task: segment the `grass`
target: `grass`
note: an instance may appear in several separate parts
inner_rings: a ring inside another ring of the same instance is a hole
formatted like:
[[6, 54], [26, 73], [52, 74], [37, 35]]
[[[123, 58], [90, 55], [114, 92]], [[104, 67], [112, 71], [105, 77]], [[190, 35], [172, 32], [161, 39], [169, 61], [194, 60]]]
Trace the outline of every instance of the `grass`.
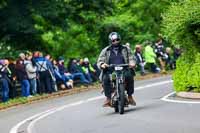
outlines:
[[9, 108], [10, 107], [19, 105], [28, 103], [32, 101], [37, 100], [43, 97], [48, 95], [49, 94], [44, 94], [42, 95], [36, 95], [33, 97], [28, 98], [26, 97], [19, 97], [12, 99], [9, 100], [9, 101], [2, 103], [1, 101], [0, 106], [0, 111], [2, 109]]

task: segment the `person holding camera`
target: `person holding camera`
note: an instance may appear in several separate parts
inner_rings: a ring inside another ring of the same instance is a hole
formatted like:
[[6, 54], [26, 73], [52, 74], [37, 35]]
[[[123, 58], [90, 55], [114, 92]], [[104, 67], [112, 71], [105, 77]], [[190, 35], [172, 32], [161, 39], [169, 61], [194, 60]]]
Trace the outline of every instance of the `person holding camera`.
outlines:
[[6, 60], [0, 60], [0, 83], [2, 91], [2, 100], [3, 102], [7, 102], [9, 99], [9, 85], [10, 79], [9, 81], [9, 76], [11, 73], [11, 72], [8, 67], [9, 63], [8, 60], [4, 59]]

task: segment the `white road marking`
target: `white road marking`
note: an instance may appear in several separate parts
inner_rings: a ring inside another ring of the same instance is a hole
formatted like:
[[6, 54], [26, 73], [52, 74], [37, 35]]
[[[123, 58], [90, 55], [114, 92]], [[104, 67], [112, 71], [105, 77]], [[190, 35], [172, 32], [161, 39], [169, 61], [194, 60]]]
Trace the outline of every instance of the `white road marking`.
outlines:
[[93, 101], [104, 98], [106, 96], [101, 95], [103, 96], [99, 96], [87, 99], [88, 103], [90, 101]]
[[164, 84], [170, 83], [174, 81], [170, 80], [167, 80], [169, 81], [164, 81], [157, 83], [155, 83], [143, 86], [135, 88], [135, 90], [142, 90], [143, 89], [152, 87], [157, 86]]
[[[104, 96], [96, 96], [98, 97], [93, 97], [86, 100], [82, 100], [77, 102], [65, 105], [57, 108], [53, 108], [48, 110], [34, 115], [20, 122], [11, 129], [9, 133], [17, 133], [19, 128], [24, 124], [30, 121], [31, 121], [30, 124], [29, 124], [27, 129], [28, 133], [32, 133], [34, 125], [37, 121], [54, 113], [70, 107], [79, 105], [85, 103], [86, 103], [100, 99], [104, 98]], [[155, 83], [139, 87], [136, 87], [135, 90], [140, 90], [151, 87], [158, 86], [164, 84], [170, 83], [174, 81], [171, 80], [167, 80], [169, 81], [164, 81], [157, 83]]]
[[40, 116], [41, 115], [42, 115], [51, 111], [52, 110], [56, 109], [54, 108], [51, 109], [40, 113], [39, 113], [28, 118], [20, 122], [11, 129], [10, 133], [17, 133], [18, 128], [22, 125], [28, 122], [29, 121], [30, 121]]
[[197, 101], [191, 101], [179, 100], [175, 100], [167, 98], [174, 94], [177, 92], [173, 92], [168, 94], [162, 98], [160, 99], [163, 101], [175, 103], [179, 103], [192, 104], [200, 104], [200, 100], [199, 102]]

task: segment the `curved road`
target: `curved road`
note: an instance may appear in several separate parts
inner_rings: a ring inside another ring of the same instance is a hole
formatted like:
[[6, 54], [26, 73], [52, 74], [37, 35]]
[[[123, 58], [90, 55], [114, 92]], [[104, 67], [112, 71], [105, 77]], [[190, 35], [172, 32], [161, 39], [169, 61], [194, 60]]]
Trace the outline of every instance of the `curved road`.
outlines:
[[176, 101], [182, 99], [173, 98], [173, 96], [168, 98], [171, 99], [175, 101], [175, 102], [167, 102], [160, 99], [172, 92], [172, 82], [170, 76], [165, 76], [167, 77], [156, 78], [148, 80], [138, 81], [135, 82], [135, 98], [137, 102], [137, 107], [130, 106], [125, 109], [125, 115], [120, 115], [114, 112], [113, 108], [105, 108], [101, 107], [104, 100], [98, 89], [74, 95], [51, 100], [24, 106], [17, 107], [9, 110], [0, 112], [0, 123], [1, 133], [72, 133], [123, 133], [134, 133], [132, 132], [141, 133], [167, 133], [171, 132], [176, 133], [199, 133], [200, 131], [199, 120], [200, 104], [188, 103], [176, 103]]

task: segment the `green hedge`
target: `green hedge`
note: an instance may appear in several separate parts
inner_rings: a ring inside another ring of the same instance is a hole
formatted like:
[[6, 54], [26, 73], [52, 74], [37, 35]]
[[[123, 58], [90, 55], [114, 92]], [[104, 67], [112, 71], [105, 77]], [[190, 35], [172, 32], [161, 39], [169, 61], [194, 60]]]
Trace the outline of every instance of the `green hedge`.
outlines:
[[200, 92], [200, 0], [184, 0], [180, 2], [172, 4], [168, 11], [163, 15], [163, 19], [164, 19], [162, 24], [163, 28], [162, 29], [165, 35], [171, 40], [174, 45], [178, 44], [184, 49], [184, 53], [181, 58], [177, 61], [177, 68], [173, 76], [174, 82], [174, 86], [176, 91], [188, 91], [193, 90], [197, 92]]
[[174, 85], [176, 91], [187, 91], [194, 90], [196, 92], [200, 92], [200, 53], [196, 54], [194, 54], [189, 57], [188, 56], [187, 54], [182, 55], [182, 56], [177, 62], [177, 68], [173, 75]]

